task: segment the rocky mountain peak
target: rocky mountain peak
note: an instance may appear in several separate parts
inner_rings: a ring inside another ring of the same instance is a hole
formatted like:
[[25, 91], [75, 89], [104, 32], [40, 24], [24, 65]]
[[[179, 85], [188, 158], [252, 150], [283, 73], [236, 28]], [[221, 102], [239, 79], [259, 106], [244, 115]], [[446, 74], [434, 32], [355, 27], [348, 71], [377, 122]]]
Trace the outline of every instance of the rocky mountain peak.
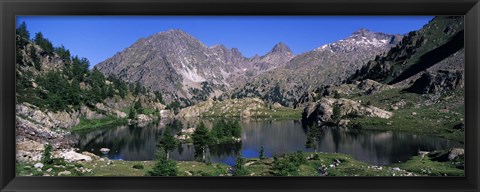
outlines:
[[374, 32], [364, 28], [362, 28], [352, 33], [352, 35], [346, 38], [333, 43], [324, 45], [316, 49], [316, 51], [329, 51], [333, 53], [344, 53], [354, 51], [361, 49], [365, 49], [369, 50], [379, 48], [388, 47], [399, 42], [398, 39], [401, 39], [401, 36], [397, 35], [387, 34], [379, 32]]
[[284, 43], [282, 42], [277, 43], [275, 46], [274, 46], [270, 52], [271, 53], [292, 53], [291, 49]]
[[361, 28], [358, 30], [353, 32], [352, 35], [366, 36], [372, 34], [376, 33], [365, 28]]

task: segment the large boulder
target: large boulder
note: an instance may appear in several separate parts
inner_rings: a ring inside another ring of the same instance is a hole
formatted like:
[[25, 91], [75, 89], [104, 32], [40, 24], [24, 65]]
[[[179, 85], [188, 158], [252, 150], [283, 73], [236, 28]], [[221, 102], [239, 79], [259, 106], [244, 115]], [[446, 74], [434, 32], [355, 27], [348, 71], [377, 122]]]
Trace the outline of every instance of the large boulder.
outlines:
[[304, 110], [302, 117], [303, 121], [312, 122], [324, 123], [332, 121], [333, 111], [334, 106], [339, 106], [339, 111], [341, 116], [353, 115], [358, 116], [378, 117], [387, 119], [391, 117], [394, 113], [372, 106], [365, 106], [355, 101], [349, 99], [339, 98], [341, 99], [329, 98], [324, 98], [314, 103], [310, 103]]
[[174, 117], [173, 113], [169, 110], [160, 110], [160, 117], [163, 119], [168, 118], [172, 118]]
[[450, 150], [446, 151], [437, 151], [430, 153], [429, 154], [432, 160], [442, 162], [457, 160], [464, 158], [464, 149], [462, 148], [451, 148]]
[[69, 151], [62, 154], [61, 155], [66, 161], [73, 162], [84, 161], [88, 162], [92, 161], [92, 157], [78, 153], [74, 151]]

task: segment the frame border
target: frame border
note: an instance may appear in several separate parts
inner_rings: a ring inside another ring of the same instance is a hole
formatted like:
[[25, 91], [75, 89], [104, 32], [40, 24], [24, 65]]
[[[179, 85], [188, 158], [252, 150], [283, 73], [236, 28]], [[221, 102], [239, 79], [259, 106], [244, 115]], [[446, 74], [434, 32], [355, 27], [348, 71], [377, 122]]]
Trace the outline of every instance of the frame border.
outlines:
[[[480, 5], [479, 0], [355, 0], [243, 0], [204, 0], [200, 1], [190, 0], [105, 0], [101, 1], [87, 0], [0, 0], [0, 64], [0, 192], [15, 191], [142, 191], [303, 191], [408, 191], [449, 191], [478, 192], [480, 167], [479, 123], [478, 119], [480, 106], [479, 71], [480, 25]], [[459, 15], [465, 15], [465, 82], [466, 122], [465, 136], [466, 164], [465, 177], [296, 177], [179, 177], [53, 177], [15, 177], [15, 78], [14, 74], [15, 52], [15, 15], [291, 15]]]

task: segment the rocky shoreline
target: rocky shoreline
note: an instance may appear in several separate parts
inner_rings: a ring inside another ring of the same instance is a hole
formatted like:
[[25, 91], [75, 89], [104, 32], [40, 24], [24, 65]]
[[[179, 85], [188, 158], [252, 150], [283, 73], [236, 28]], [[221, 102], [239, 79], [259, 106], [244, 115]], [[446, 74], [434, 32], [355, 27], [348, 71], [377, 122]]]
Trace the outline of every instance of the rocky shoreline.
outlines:
[[[79, 111], [69, 111], [53, 112], [41, 109], [28, 103], [21, 103], [16, 105], [16, 158], [17, 162], [36, 162], [41, 160], [46, 144], [51, 144], [53, 149], [52, 154], [53, 158], [62, 158], [69, 162], [90, 161], [94, 158], [99, 158], [95, 155], [87, 152], [81, 152], [74, 148], [78, 140], [71, 132], [72, 128], [80, 124], [80, 118], [93, 119], [100, 119], [105, 117], [105, 115], [90, 109], [83, 105]], [[137, 120], [129, 120], [129, 122], [138, 124], [140, 127], [159, 118], [169, 118], [173, 115], [167, 110], [162, 110], [166, 107], [162, 105], [156, 105], [162, 109], [159, 117], [154, 117], [150, 115], [139, 114]], [[97, 103], [95, 109], [107, 112], [106, 114], [113, 115], [118, 118], [125, 118], [126, 114], [117, 109], [106, 106], [101, 103]]]

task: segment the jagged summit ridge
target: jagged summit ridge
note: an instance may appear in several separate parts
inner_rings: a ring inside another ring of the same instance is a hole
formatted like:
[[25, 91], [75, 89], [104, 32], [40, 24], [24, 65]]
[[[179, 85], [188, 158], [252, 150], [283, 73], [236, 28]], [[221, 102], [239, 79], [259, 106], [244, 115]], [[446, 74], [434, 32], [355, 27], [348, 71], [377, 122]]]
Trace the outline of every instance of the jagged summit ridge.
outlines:
[[379, 32], [374, 32], [364, 28], [362, 28], [352, 33], [352, 35], [346, 38], [333, 43], [327, 44], [315, 49], [315, 51], [327, 51], [339, 53], [344, 53], [354, 51], [358, 49], [369, 49], [378, 48], [394, 44], [400, 41], [398, 39], [402, 37], [399, 35], [388, 34]]
[[270, 52], [271, 53], [292, 53], [291, 49], [284, 43], [282, 42], [277, 43], [275, 46], [274, 46]]

